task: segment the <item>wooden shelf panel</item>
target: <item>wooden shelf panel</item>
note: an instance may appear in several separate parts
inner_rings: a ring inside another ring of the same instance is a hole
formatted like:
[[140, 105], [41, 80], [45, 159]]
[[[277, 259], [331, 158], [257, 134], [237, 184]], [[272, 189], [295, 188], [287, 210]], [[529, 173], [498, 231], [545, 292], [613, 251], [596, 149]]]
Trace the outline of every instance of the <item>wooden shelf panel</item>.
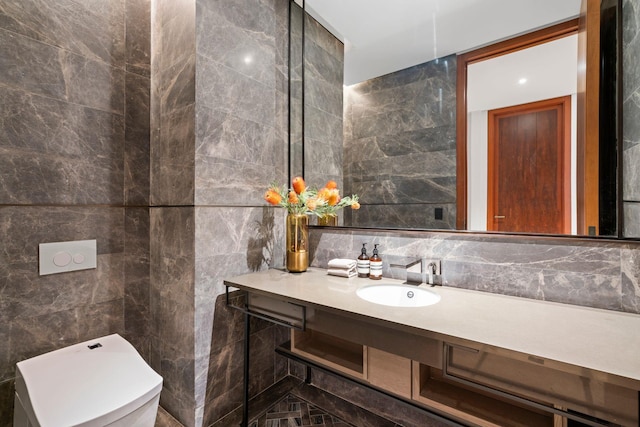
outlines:
[[300, 331], [292, 330], [291, 351], [304, 356], [312, 360], [353, 376], [363, 379], [366, 377], [366, 348], [362, 345], [353, 343], [348, 341], [312, 330], [304, 331]]
[[440, 370], [420, 364], [414, 363], [414, 394], [413, 399], [427, 406], [480, 426], [493, 427], [553, 427], [555, 418], [552, 414], [523, 407], [513, 402], [509, 402], [498, 398], [444, 379]]

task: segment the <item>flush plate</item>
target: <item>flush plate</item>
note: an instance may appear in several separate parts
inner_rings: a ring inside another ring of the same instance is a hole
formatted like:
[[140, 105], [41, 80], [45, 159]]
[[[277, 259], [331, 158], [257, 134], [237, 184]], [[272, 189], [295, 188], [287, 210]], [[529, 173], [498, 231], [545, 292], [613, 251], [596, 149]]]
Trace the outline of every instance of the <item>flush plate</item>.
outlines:
[[39, 275], [46, 275], [72, 271], [97, 268], [97, 243], [95, 239], [93, 240], [88, 240], [64, 242], [59, 242], [43, 243], [39, 244]]

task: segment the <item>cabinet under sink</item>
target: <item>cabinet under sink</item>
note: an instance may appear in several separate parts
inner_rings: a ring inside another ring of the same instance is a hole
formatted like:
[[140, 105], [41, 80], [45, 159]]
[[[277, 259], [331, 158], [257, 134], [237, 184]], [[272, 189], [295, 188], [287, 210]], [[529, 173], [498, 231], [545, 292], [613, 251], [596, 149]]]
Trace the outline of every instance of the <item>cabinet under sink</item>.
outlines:
[[[558, 370], [558, 365], [538, 358], [457, 339], [432, 340], [427, 348], [441, 355], [423, 355], [421, 361], [362, 343], [357, 343], [325, 332], [291, 330], [291, 352], [346, 376], [466, 425], [489, 427], [558, 427], [567, 426], [567, 417], [577, 419], [571, 425], [578, 426], [587, 425], [638, 426], [638, 391], [629, 384], [616, 383], [615, 379], [582, 368], [570, 366]], [[405, 342], [408, 347], [422, 338], [414, 336], [412, 342]]]

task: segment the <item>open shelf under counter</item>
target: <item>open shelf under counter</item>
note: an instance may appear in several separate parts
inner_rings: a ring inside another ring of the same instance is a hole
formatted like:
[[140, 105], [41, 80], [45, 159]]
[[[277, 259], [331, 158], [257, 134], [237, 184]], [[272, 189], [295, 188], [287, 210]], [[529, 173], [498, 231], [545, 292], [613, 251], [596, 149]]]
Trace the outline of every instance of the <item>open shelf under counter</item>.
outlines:
[[500, 427], [504, 426], [517, 427], [554, 427], [554, 415], [522, 406], [465, 387], [447, 380], [443, 376], [441, 370], [421, 364], [413, 361], [413, 399], [429, 408], [454, 417], [477, 426], [490, 427]]
[[367, 361], [367, 347], [313, 330], [302, 331], [292, 330], [291, 337], [291, 351], [295, 353], [349, 375], [361, 379], [366, 379], [367, 371], [366, 365]]

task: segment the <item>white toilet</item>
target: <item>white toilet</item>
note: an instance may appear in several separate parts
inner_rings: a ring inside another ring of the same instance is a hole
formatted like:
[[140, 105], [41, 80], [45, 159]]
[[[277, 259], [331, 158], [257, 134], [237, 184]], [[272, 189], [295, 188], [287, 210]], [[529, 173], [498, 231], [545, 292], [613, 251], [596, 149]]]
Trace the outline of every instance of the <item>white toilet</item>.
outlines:
[[131, 344], [117, 334], [113, 334], [51, 352], [17, 363], [15, 389], [14, 427], [104, 427], [154, 427], [163, 378], [150, 368]]

